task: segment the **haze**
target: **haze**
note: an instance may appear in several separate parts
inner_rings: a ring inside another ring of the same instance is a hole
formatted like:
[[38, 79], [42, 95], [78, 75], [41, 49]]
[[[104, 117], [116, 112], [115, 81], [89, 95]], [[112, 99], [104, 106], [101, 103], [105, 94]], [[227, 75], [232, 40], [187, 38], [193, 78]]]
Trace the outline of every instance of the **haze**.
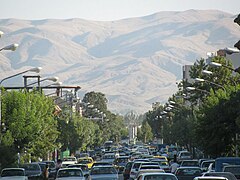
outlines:
[[0, 19], [12, 18], [21, 19], [33, 20], [40, 19], [60, 19], [79, 18], [91, 20], [108, 21], [127, 18], [132, 17], [138, 17], [147, 15], [162, 11], [183, 11], [191, 9], [202, 10], [219, 10], [233, 14], [239, 14], [240, 0], [200, 0], [202, 1], [183, 0], [115, 0], [49, 0], [1, 0], [0, 9]]

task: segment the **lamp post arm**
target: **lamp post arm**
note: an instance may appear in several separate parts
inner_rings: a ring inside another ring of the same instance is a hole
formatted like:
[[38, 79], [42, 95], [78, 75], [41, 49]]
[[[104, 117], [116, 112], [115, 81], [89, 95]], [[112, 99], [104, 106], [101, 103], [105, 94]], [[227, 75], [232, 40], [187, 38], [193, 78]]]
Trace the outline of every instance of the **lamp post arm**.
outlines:
[[0, 81], [0, 86], [2, 83], [2, 82], [6, 80], [14, 77], [25, 73], [29, 71], [30, 70], [26, 70], [26, 71], [21, 72], [13, 75], [5, 78]]
[[208, 94], [209, 94], [211, 93], [207, 91], [202, 89], [196, 88], [195, 89], [195, 90]]
[[222, 66], [232, 71], [235, 71], [235, 69], [226, 65], [221, 64], [223, 65]]
[[214, 85], [219, 87], [223, 89], [225, 92], [226, 94], [226, 88], [225, 90], [224, 86], [221, 85], [210, 81], [204, 80], [207, 82]]

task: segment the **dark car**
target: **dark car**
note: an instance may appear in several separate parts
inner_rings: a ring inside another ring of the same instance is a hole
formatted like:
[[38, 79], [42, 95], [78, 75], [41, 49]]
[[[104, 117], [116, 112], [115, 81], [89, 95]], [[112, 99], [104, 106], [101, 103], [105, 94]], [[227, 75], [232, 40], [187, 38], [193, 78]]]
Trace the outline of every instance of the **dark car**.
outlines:
[[203, 176], [209, 176], [220, 177], [224, 177], [228, 179], [229, 180], [237, 180], [237, 179], [232, 173], [228, 172], [207, 172], [209, 173], [204, 173]]
[[48, 165], [49, 169], [49, 178], [54, 178], [56, 174], [56, 163], [53, 161], [42, 161], [42, 163], [44, 163]]
[[27, 164], [22, 164], [21, 163], [20, 168], [24, 168], [25, 170], [26, 175], [28, 178], [29, 179], [42, 179], [43, 177], [42, 171], [40, 166], [39, 163], [25, 163]]
[[129, 160], [129, 156], [119, 156], [119, 157], [115, 159], [113, 163], [118, 170], [118, 173], [122, 173], [124, 169], [125, 166]]
[[179, 167], [175, 172], [176, 177], [177, 175], [178, 180], [193, 180], [195, 177], [200, 176], [202, 175], [202, 171], [200, 167]]
[[209, 176], [220, 177], [224, 177], [228, 179], [229, 180], [237, 180], [237, 179], [232, 173], [228, 172], [207, 172], [209, 173], [204, 173], [203, 176]]
[[129, 163], [128, 161], [124, 168], [123, 173], [124, 180], [128, 180], [130, 177], [130, 173], [133, 163], [131, 160]]
[[200, 167], [199, 164], [198, 160], [185, 160], [181, 161], [180, 167]]

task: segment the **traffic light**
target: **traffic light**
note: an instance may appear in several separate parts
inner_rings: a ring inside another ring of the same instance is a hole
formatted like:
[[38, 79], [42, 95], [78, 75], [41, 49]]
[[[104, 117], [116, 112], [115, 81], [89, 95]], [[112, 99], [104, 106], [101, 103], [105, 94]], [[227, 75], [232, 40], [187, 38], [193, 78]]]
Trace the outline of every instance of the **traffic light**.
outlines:
[[[240, 27], [240, 14], [234, 19], [234, 23], [237, 23]], [[239, 49], [240, 51], [240, 40], [233, 46]]]

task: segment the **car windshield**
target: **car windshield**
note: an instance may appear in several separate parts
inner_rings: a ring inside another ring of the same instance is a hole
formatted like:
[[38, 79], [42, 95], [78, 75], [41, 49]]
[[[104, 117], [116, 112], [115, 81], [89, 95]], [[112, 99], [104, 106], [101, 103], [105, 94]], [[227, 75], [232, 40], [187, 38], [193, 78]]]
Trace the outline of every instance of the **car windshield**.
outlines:
[[22, 170], [12, 169], [8, 169], [10, 170], [3, 170], [1, 176], [1, 177], [14, 176], [24, 176], [24, 171]]
[[188, 152], [185, 152], [181, 153], [181, 156], [190, 156], [190, 153]]
[[102, 158], [107, 159], [115, 159], [115, 155], [104, 155], [104, 157]]
[[95, 167], [95, 168], [91, 170], [91, 175], [106, 174], [117, 174], [116, 168], [115, 170], [113, 167]]
[[51, 169], [55, 168], [55, 163], [54, 162], [44, 161], [42, 162], [45, 163], [50, 167], [48, 168], [52, 168]]
[[83, 175], [81, 170], [77, 169], [62, 169], [64, 170], [59, 170], [58, 175], [58, 177], [82, 177]]
[[182, 166], [198, 166], [198, 162], [196, 161], [182, 161], [181, 167]]
[[26, 169], [24, 170], [35, 171], [39, 171], [40, 170], [40, 166], [37, 164], [24, 164], [19, 167]]
[[140, 167], [141, 163], [141, 162], [137, 163], [134, 163], [133, 167], [131, 168], [134, 169], [138, 169]]
[[84, 159], [86, 160], [80, 160], [77, 162], [84, 164], [86, 164], [91, 163], [91, 161], [89, 160]]
[[116, 162], [120, 163], [124, 163], [128, 162], [128, 158], [120, 158], [116, 160], [118, 161]]
[[70, 165], [67, 167], [76, 168], [80, 168], [84, 171], [88, 170], [88, 166], [82, 165]]
[[69, 158], [64, 158], [63, 161], [76, 161], [76, 159], [72, 157], [67, 157]]
[[201, 175], [201, 170], [197, 169], [180, 169], [177, 171], [177, 175]]

